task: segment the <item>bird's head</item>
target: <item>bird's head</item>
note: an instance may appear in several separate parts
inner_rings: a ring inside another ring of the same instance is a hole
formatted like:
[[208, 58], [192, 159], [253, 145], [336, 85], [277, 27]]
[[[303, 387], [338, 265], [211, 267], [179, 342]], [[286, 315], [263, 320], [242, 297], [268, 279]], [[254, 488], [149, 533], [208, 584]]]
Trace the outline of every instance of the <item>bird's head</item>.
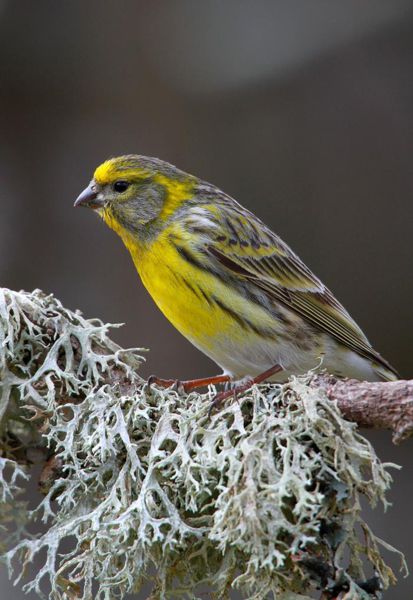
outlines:
[[96, 210], [109, 226], [124, 238], [131, 235], [143, 235], [150, 225], [160, 225], [183, 204], [190, 199], [196, 178], [159, 159], [135, 155], [128, 155], [107, 160], [96, 169], [89, 185], [79, 196], [74, 205], [88, 207]]

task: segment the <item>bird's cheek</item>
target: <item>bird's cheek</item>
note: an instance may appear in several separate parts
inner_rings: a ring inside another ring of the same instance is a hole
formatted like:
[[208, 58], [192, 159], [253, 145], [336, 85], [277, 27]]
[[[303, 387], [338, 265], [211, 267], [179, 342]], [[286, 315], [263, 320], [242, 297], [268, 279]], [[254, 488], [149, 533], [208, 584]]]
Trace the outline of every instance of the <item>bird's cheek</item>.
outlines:
[[104, 221], [108, 227], [109, 227], [117, 232], [118, 228], [118, 223], [113, 214], [111, 210], [106, 206], [101, 208], [100, 208], [95, 211]]

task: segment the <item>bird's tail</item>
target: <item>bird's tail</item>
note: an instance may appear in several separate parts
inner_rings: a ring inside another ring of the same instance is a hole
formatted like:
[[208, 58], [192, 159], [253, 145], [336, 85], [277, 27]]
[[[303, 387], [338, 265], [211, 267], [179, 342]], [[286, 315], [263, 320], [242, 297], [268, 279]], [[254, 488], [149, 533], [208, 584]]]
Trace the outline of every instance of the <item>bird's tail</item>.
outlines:
[[380, 379], [380, 380], [385, 381], [395, 381], [401, 378], [400, 377], [396, 370], [387, 362], [385, 364], [381, 363], [374, 363], [373, 368], [376, 373]]

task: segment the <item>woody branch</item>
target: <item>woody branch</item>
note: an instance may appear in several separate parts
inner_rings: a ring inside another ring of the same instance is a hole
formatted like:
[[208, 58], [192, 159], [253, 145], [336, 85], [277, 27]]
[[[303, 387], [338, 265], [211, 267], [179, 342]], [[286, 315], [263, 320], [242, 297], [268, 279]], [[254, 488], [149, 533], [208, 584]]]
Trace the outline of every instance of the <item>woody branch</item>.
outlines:
[[337, 401], [339, 408], [346, 419], [357, 423], [360, 427], [390, 430], [393, 434], [393, 442], [397, 444], [413, 435], [413, 380], [402, 380], [391, 382], [362, 382], [355, 380], [340, 380], [330, 375], [320, 375], [313, 378], [312, 384], [323, 389], [327, 395], [329, 399]]

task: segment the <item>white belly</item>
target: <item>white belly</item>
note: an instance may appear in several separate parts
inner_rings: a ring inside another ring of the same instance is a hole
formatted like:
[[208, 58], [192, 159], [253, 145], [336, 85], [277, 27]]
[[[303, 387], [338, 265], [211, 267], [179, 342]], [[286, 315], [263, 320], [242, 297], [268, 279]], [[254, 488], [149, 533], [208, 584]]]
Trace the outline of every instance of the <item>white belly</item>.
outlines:
[[277, 364], [281, 366], [283, 371], [275, 375], [270, 381], [284, 382], [292, 375], [301, 375], [306, 373], [310, 370], [323, 370], [341, 377], [355, 378], [360, 380], [375, 381], [380, 380], [370, 361], [343, 346], [325, 334], [320, 333], [313, 339], [313, 343], [304, 348], [293, 341], [284, 341], [280, 343], [255, 337], [246, 339], [242, 344], [227, 338], [216, 344], [213, 351], [199, 348], [204, 352], [222, 368], [225, 374], [236, 380], [249, 376], [253, 377], [260, 374]]

